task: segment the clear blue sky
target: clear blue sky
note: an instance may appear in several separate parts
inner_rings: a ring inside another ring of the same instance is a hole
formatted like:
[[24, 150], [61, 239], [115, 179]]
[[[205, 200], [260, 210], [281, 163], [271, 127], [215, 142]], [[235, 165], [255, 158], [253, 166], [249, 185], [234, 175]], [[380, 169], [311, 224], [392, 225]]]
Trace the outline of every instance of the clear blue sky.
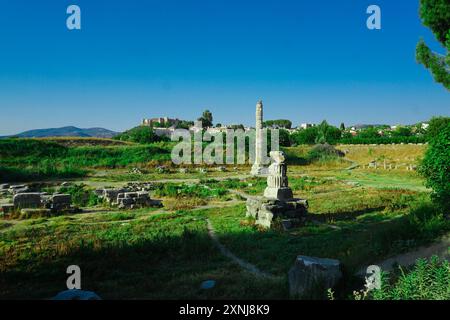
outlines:
[[[432, 115], [450, 115], [450, 93], [434, 82], [429, 72], [415, 62], [415, 46], [421, 36], [437, 50], [443, 51], [429, 30], [421, 25], [418, 15], [418, 0], [342, 0], [338, 1], [284, 0], [257, 1], [239, 0], [121, 0], [111, 1], [89, 0], [13, 0], [0, 0], [0, 134], [13, 134], [23, 130], [70, 125], [85, 127], [99, 126], [115, 130], [123, 130], [139, 124], [143, 117], [167, 116], [193, 120], [207, 107], [213, 112], [215, 122], [253, 124], [256, 100], [264, 99], [266, 119], [289, 118], [296, 124], [303, 122], [318, 122], [325, 119], [334, 124], [377, 123], [412, 123], [428, 119]], [[82, 31], [69, 31], [66, 27], [66, 9], [69, 4], [78, 4], [82, 12]], [[382, 10], [382, 31], [371, 31], [366, 28], [366, 8], [371, 4], [378, 4]]]

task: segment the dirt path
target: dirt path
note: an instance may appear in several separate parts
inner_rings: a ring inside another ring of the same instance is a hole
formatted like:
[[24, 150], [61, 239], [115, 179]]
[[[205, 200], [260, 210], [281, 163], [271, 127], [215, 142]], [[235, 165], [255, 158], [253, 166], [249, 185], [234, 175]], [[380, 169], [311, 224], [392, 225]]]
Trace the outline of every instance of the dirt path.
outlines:
[[[384, 260], [378, 262], [373, 264], [380, 267], [384, 271], [391, 272], [396, 264], [403, 266], [410, 266], [415, 264], [416, 260], [422, 258], [426, 258], [428, 259], [434, 255], [438, 256], [441, 260], [442, 259], [450, 260], [450, 233], [440, 238], [437, 242], [427, 246], [422, 246], [412, 251], [394, 256]], [[366, 274], [365, 273], [366, 268], [362, 268], [356, 274], [360, 275]]]
[[267, 273], [260, 270], [256, 266], [241, 259], [235, 255], [224, 246], [220, 242], [211, 223], [209, 219], [206, 219], [207, 224], [208, 234], [221, 253], [247, 271], [258, 277], [267, 278], [276, 278], [272, 275]]

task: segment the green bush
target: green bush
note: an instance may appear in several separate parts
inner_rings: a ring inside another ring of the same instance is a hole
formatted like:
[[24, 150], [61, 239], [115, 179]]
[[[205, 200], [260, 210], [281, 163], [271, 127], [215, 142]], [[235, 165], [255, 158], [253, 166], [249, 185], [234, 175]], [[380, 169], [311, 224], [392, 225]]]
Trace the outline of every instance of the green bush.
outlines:
[[308, 161], [312, 162], [317, 161], [322, 161], [335, 160], [339, 158], [344, 156], [344, 153], [341, 151], [336, 149], [332, 146], [326, 143], [324, 144], [318, 144], [313, 147], [308, 153], [306, 157]]
[[305, 144], [314, 144], [318, 135], [318, 128], [316, 127], [308, 127], [310, 128], [303, 129], [295, 132], [291, 134], [291, 138], [292, 142], [298, 145]]
[[433, 192], [432, 196], [436, 203], [440, 205], [443, 210], [448, 213], [450, 209], [450, 122], [441, 128], [440, 127], [440, 132], [430, 139], [428, 148], [425, 154], [425, 156], [419, 169], [419, 172], [426, 178], [426, 186], [432, 188]]
[[171, 183], [166, 183], [162, 184], [157, 184], [155, 187], [155, 194], [160, 197], [183, 198], [211, 198], [215, 197], [216, 198], [221, 197], [228, 194], [228, 190], [222, 187], [217, 187], [213, 188], [195, 184], [196, 185], [181, 184], [179, 185]]
[[425, 259], [419, 259], [413, 268], [409, 272], [401, 268], [395, 273], [389, 277], [385, 274], [382, 274], [382, 284], [381, 289], [375, 289], [369, 294], [369, 298], [376, 300], [450, 300], [450, 266], [447, 260], [440, 261], [438, 257], [434, 256], [428, 261]]
[[341, 144], [392, 144], [409, 143], [413, 143], [415, 144], [420, 143], [424, 143], [427, 141], [425, 136], [406, 136], [384, 137], [365, 137], [357, 136], [350, 138], [344, 138], [338, 141]]
[[94, 206], [100, 203], [100, 199], [93, 191], [89, 189], [83, 183], [78, 185], [74, 185], [64, 186], [60, 188], [59, 193], [71, 194], [72, 199], [72, 203], [77, 206], [84, 207], [90, 206]]
[[408, 219], [408, 226], [416, 235], [422, 239], [431, 240], [435, 238], [444, 232], [449, 230], [450, 225], [449, 221], [445, 219], [440, 208], [436, 204], [429, 202], [420, 202], [411, 208], [409, 213], [407, 217]]
[[35, 139], [0, 139], [0, 159], [12, 158], [17, 157], [41, 157], [50, 158], [63, 157], [67, 154], [68, 148], [53, 142], [49, 142]]
[[69, 178], [77, 178], [82, 177], [86, 175], [88, 171], [79, 168], [75, 168], [70, 166], [64, 166], [59, 168], [52, 164], [47, 163], [34, 168], [5, 167], [0, 165], [0, 181], [5, 182], [23, 182], [37, 180], [43, 180], [51, 178], [58, 178], [62, 179]]
[[152, 127], [146, 126], [138, 126], [122, 133], [114, 137], [114, 139], [139, 143], [142, 144], [147, 144], [155, 142], [163, 141], [167, 141], [169, 139], [156, 135]]

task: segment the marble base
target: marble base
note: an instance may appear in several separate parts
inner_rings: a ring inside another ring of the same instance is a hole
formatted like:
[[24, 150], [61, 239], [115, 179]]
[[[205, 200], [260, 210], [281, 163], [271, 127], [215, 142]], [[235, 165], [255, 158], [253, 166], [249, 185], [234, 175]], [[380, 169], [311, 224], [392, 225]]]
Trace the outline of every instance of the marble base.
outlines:
[[255, 218], [257, 224], [267, 228], [272, 227], [274, 220], [279, 219], [284, 229], [289, 229], [297, 226], [303, 223], [306, 217], [308, 205], [307, 200], [303, 199], [292, 198], [287, 200], [270, 199], [263, 197], [258, 198], [249, 198], [246, 203], [247, 211], [246, 216]]

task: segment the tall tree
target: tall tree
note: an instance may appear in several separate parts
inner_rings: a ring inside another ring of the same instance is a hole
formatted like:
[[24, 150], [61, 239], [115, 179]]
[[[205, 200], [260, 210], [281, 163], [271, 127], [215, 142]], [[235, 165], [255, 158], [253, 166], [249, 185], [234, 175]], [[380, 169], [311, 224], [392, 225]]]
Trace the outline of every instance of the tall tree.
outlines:
[[420, 0], [420, 16], [424, 25], [430, 28], [438, 40], [446, 49], [446, 55], [441, 55], [432, 51], [425, 43], [423, 40], [420, 40], [416, 49], [416, 57], [417, 61], [425, 66], [432, 74], [436, 82], [442, 83], [447, 90], [450, 90], [450, 6], [450, 0]]
[[205, 110], [202, 114], [202, 116], [196, 120], [203, 122], [202, 123], [202, 127], [212, 127], [213, 125], [213, 118], [212, 114], [209, 110]]

